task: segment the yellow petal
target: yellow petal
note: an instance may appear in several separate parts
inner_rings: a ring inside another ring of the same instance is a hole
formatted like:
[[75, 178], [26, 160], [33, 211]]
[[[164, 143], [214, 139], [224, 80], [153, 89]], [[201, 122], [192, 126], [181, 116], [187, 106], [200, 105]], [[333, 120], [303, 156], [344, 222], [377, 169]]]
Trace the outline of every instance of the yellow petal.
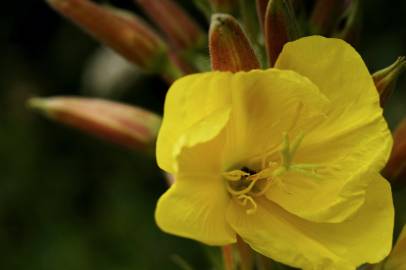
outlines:
[[[319, 36], [310, 36], [286, 44], [283, 49], [275, 65], [278, 69], [293, 70], [308, 78], [319, 87], [320, 91], [328, 97], [335, 106], [331, 108], [331, 113], [344, 121], [348, 117], [340, 117], [340, 113], [344, 113], [348, 114], [352, 112], [367, 111], [371, 111], [376, 112], [379, 106], [373, 106], [379, 104], [379, 96], [375, 87], [371, 76], [360, 55], [348, 44], [344, 41], [339, 39], [327, 38]], [[365, 108], [357, 108], [358, 104], [366, 106]]]
[[219, 176], [222, 174], [223, 168], [223, 162], [225, 135], [225, 128], [228, 121], [230, 113], [230, 108], [224, 108], [216, 111], [200, 121], [184, 132], [175, 145], [173, 151], [175, 170], [176, 175], [201, 173]]
[[306, 221], [284, 210], [269, 200], [258, 201], [258, 208], [256, 214], [246, 216], [245, 209], [234, 203], [230, 203], [227, 215], [227, 219], [235, 231], [254, 249], [264, 255], [286, 264], [308, 270], [354, 270], [358, 266], [366, 262], [373, 263], [380, 261], [389, 253], [391, 246], [394, 215], [390, 187], [386, 180], [374, 173], [369, 176], [373, 179], [368, 188], [365, 203], [353, 217], [341, 223], [319, 223]]
[[[178, 141], [187, 130], [214, 112], [226, 107], [230, 100], [228, 88], [229, 89], [231, 73], [225, 72], [211, 72], [207, 73], [197, 74], [184, 77], [176, 81], [169, 90], [166, 98], [164, 110], [164, 116], [160, 131], [158, 136], [156, 153], [158, 165], [167, 172], [174, 172], [174, 148]], [[212, 136], [215, 130], [207, 133], [207, 135]], [[204, 134], [201, 134], [200, 139], [204, 139]]]
[[171, 234], [196, 240], [209, 245], [226, 245], [236, 242], [235, 234], [225, 219], [225, 211], [229, 200], [228, 195], [224, 189], [224, 185], [219, 177], [216, 179], [212, 176], [194, 175], [190, 175], [184, 178], [182, 177], [176, 178], [175, 184], [170, 187], [168, 191], [161, 196], [158, 202], [155, 214], [156, 221], [159, 227], [164, 231]]
[[259, 70], [236, 73], [231, 80], [232, 102], [232, 113], [230, 121], [227, 126], [228, 132], [227, 140], [229, 148], [226, 152], [232, 155], [230, 163], [235, 166], [239, 164], [247, 166], [246, 162], [270, 149], [275, 149], [282, 141], [283, 133], [288, 132], [292, 135], [311, 128], [320, 117], [324, 117], [323, 112], [328, 103], [327, 99], [311, 81], [295, 72], [270, 69], [265, 71]]
[[[174, 149], [176, 169], [175, 182], [161, 197], [158, 202], [155, 215], [158, 226], [164, 231], [176, 235], [193, 239], [211, 245], [226, 245], [236, 241], [235, 234], [226, 221], [225, 216], [227, 206], [230, 199], [221, 175], [222, 169], [222, 151], [225, 139], [224, 125], [228, 118], [229, 110], [220, 110], [196, 124], [185, 133], [178, 142]], [[218, 132], [206, 133], [210, 126], [218, 126]], [[208, 139], [203, 143], [202, 138]]]
[[363, 175], [367, 171], [380, 171], [388, 159], [392, 143], [392, 138], [382, 115], [382, 111], [379, 105], [379, 97], [370, 74], [358, 53], [349, 45], [341, 40], [314, 36], [304, 38], [287, 44], [280, 55], [275, 67], [283, 69], [293, 70], [307, 77], [318, 86], [321, 92], [331, 101], [326, 120], [322, 122], [310, 132], [306, 136], [297, 154], [295, 162], [317, 164], [322, 165], [320, 176], [321, 181], [316, 181], [299, 175], [290, 175], [289, 181], [292, 185], [285, 188], [300, 196], [286, 196], [286, 190], [274, 188], [267, 197], [273, 200], [290, 212], [310, 220], [321, 222], [341, 222], [353, 214], [364, 203], [365, 191], [371, 179]]
[[[157, 157], [158, 165], [163, 169], [173, 173], [175, 168], [174, 153], [182, 136], [195, 125], [215, 112], [231, 107], [231, 119], [227, 126], [227, 136], [226, 140], [229, 151], [225, 151], [228, 156], [224, 157], [226, 165], [231, 165], [257, 154], [281, 141], [282, 133], [286, 131], [296, 132], [300, 128], [309, 128], [311, 125], [310, 121], [324, 109], [328, 101], [320, 92], [315, 85], [306, 78], [294, 72], [271, 69], [266, 71], [260, 70], [255, 70], [248, 72], [231, 73], [227, 72], [211, 72], [187, 76], [175, 82], [169, 91], [166, 99], [163, 122], [157, 139]], [[202, 133], [200, 140], [207, 140]], [[215, 132], [216, 128], [206, 134]]]

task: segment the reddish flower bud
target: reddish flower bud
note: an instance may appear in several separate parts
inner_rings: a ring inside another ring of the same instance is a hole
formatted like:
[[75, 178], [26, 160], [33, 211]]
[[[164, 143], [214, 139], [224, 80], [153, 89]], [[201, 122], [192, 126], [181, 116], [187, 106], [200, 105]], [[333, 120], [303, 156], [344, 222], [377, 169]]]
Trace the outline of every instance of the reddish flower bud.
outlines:
[[270, 66], [273, 66], [281, 51], [285, 43], [297, 39], [299, 36], [299, 32], [296, 19], [294, 13], [293, 7], [291, 5], [289, 0], [269, 0], [266, 11], [264, 25], [264, 29], [265, 43], [267, 51], [268, 59]]
[[143, 68], [148, 71], [156, 71], [163, 68], [162, 60], [166, 55], [166, 45], [156, 33], [139, 18], [134, 15], [127, 12], [101, 6], [87, 0], [46, 0], [50, 5], [60, 13], [71, 20], [101, 42], [112, 48], [131, 62]]
[[343, 13], [337, 26], [336, 32], [334, 36], [344, 40], [351, 44], [358, 44], [361, 28], [361, 13], [360, 0], [348, 0], [346, 6], [345, 10]]
[[317, 0], [311, 16], [310, 23], [313, 33], [328, 36], [333, 32], [341, 16], [345, 10], [348, 5], [349, 0]]
[[166, 35], [170, 43], [177, 49], [187, 49], [200, 46], [203, 42], [205, 36], [203, 31], [198, 25], [181, 7], [171, 0], [136, 0], [150, 18]]
[[380, 101], [382, 107], [386, 102], [392, 93], [395, 87], [398, 78], [406, 68], [406, 62], [405, 57], [399, 57], [393, 64], [383, 69], [378, 71], [373, 74], [373, 79], [375, 83], [377, 89], [380, 95]]
[[33, 98], [28, 101], [28, 105], [32, 108], [36, 109], [43, 113], [48, 117], [56, 121], [81, 130], [88, 133], [126, 147], [133, 149], [146, 149], [154, 144], [161, 121], [161, 118], [153, 113], [140, 108], [115, 102], [98, 99], [70, 97], [55, 97], [51, 98]]
[[390, 158], [383, 171], [383, 175], [390, 181], [395, 184], [400, 184], [404, 185], [406, 180], [406, 119], [405, 117], [397, 128], [394, 133], [394, 143], [391, 154]]
[[248, 39], [236, 19], [229, 15], [223, 14], [216, 14], [212, 16], [209, 37], [209, 45], [212, 69], [215, 70], [236, 72], [242, 70], [246, 71], [261, 68]]
[[259, 21], [262, 31], [264, 30], [264, 23], [265, 19], [266, 11], [268, 4], [269, 0], [256, 0], [257, 16], [258, 14]]

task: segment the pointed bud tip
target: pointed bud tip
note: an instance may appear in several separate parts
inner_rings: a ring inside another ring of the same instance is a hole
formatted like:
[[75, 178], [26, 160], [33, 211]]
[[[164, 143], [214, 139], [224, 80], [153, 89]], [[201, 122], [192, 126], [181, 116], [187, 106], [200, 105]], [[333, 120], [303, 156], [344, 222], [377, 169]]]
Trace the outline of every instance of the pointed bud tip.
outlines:
[[41, 109], [43, 108], [45, 104], [43, 103], [46, 103], [43, 99], [39, 98], [31, 98], [27, 100], [27, 107], [34, 109]]
[[227, 14], [221, 13], [216, 13], [212, 15], [211, 18], [212, 28], [220, 26], [218, 25], [223, 25], [227, 19], [231, 19], [233, 17]]
[[115, 143], [133, 149], [146, 149], [154, 144], [161, 121], [161, 117], [153, 113], [138, 107], [100, 99], [69, 97], [53, 97], [49, 98], [32, 98], [27, 101], [28, 107], [37, 110], [53, 120]]
[[35, 97], [27, 100], [26, 104], [27, 108], [37, 111], [41, 113], [49, 116], [48, 107], [48, 103], [47, 99]]
[[265, 17], [264, 22], [264, 35], [269, 65], [273, 66], [281, 51], [283, 47], [287, 42], [292, 41], [298, 38], [302, 35], [299, 29], [297, 19], [293, 8], [290, 2], [286, 0], [273, 0], [268, 2], [266, 9]]
[[406, 70], [406, 58], [403, 56], [401, 56], [391, 65], [374, 73], [372, 76], [376, 87], [379, 93], [381, 106], [383, 106], [386, 102], [395, 88], [397, 80], [402, 73]]
[[209, 45], [212, 68], [214, 70], [228, 71], [235, 72], [243, 70], [248, 70], [260, 68], [259, 62], [251, 45], [247, 37], [236, 19], [230, 15], [220, 13], [212, 14], [209, 37]]

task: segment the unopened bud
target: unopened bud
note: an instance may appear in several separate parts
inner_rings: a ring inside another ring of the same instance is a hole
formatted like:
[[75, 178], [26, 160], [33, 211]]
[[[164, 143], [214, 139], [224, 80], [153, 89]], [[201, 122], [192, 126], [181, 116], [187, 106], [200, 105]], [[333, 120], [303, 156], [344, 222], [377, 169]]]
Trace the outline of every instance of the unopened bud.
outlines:
[[373, 74], [373, 79], [380, 96], [380, 103], [382, 107], [386, 102], [392, 93], [395, 87], [398, 78], [406, 68], [406, 62], [405, 57], [399, 57], [393, 64], [383, 69], [378, 71]]
[[289, 0], [269, 0], [267, 7], [265, 18], [264, 26], [265, 36], [265, 43], [267, 51], [268, 59], [270, 66], [273, 66], [277, 59], [283, 47], [287, 42], [292, 41], [299, 38], [300, 34], [298, 28], [296, 19], [293, 8]]
[[204, 33], [197, 23], [177, 4], [172, 0], [135, 0], [143, 9], [150, 18], [161, 30], [167, 37], [170, 43], [177, 49], [188, 49], [202, 46], [205, 39]]
[[70, 97], [53, 97], [51, 98], [33, 98], [28, 101], [28, 105], [32, 108], [38, 110], [48, 117], [56, 121], [78, 129], [95, 136], [132, 149], [141, 149], [146, 150], [154, 144], [161, 122], [161, 118], [155, 114], [140, 108], [115, 102], [98, 99]]
[[393, 134], [394, 138], [394, 142], [390, 158], [383, 171], [383, 175], [392, 183], [396, 185], [402, 185], [406, 184], [406, 119], [405, 117]]
[[139, 66], [147, 71], [154, 71], [163, 68], [162, 60], [166, 55], [166, 46], [162, 39], [148, 26], [139, 18], [134, 15], [127, 12], [102, 6], [87, 0], [46, 0], [50, 5], [60, 13], [71, 20], [98, 40], [115, 50], [129, 61]]
[[345, 10], [336, 27], [335, 32], [336, 32], [334, 36], [344, 40], [351, 44], [356, 44], [359, 39], [361, 28], [361, 13], [360, 0], [348, 0]]
[[268, 4], [269, 0], [256, 0], [257, 16], [258, 14], [259, 21], [262, 31], [264, 31], [264, 23], [265, 19], [266, 11]]
[[311, 16], [310, 23], [312, 30], [313, 34], [318, 34], [326, 36], [330, 36], [337, 24], [341, 16], [345, 10], [348, 5], [349, 0], [317, 0]]
[[209, 45], [212, 69], [215, 70], [236, 72], [239, 71], [246, 71], [260, 68], [259, 62], [249, 41], [236, 19], [229, 15], [223, 14], [214, 14], [212, 17], [209, 35]]

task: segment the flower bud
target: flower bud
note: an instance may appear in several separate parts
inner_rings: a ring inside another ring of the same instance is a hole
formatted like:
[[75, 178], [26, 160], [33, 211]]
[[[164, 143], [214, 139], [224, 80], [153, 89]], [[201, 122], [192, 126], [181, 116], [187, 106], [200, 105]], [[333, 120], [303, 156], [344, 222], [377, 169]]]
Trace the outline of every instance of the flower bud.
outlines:
[[361, 28], [361, 13], [360, 0], [349, 0], [345, 10], [337, 26], [335, 37], [342, 39], [346, 41], [351, 44], [358, 44]]
[[262, 31], [264, 30], [264, 24], [266, 11], [268, 4], [269, 0], [256, 0], [257, 16], [258, 14], [259, 21]]
[[242, 70], [247, 71], [253, 69], [258, 69], [260, 66], [253, 49], [252, 48], [249, 41], [236, 19], [229, 15], [223, 14], [216, 14], [212, 16], [209, 34], [209, 45], [212, 69], [215, 70], [236, 72]]
[[166, 53], [166, 45], [156, 33], [139, 18], [131, 13], [109, 8], [99, 5], [87, 0], [46, 0], [50, 5], [60, 13], [71, 20], [98, 40], [112, 48], [131, 62], [143, 68], [148, 71], [155, 71], [162, 68], [162, 59]]
[[54, 97], [50, 98], [33, 98], [28, 101], [28, 104], [31, 108], [36, 109], [43, 113], [48, 117], [56, 121], [78, 129], [101, 138], [131, 149], [147, 149], [154, 144], [161, 122], [161, 118], [153, 113], [140, 108], [100, 99], [70, 97]]
[[299, 32], [294, 12], [289, 0], [269, 0], [266, 11], [264, 24], [265, 38], [265, 43], [267, 51], [268, 59], [270, 66], [274, 64], [285, 43], [297, 39], [299, 36]]
[[396, 185], [400, 184], [403, 185], [406, 180], [406, 119], [405, 117], [397, 128], [394, 133], [394, 142], [390, 158], [383, 171], [383, 175], [388, 178], [390, 182]]
[[393, 64], [383, 69], [378, 71], [373, 74], [373, 79], [375, 83], [377, 89], [380, 95], [380, 103], [382, 107], [386, 102], [395, 88], [396, 84], [398, 78], [406, 68], [406, 62], [405, 57], [399, 57]]
[[205, 39], [204, 33], [197, 23], [177, 4], [172, 0], [135, 0], [137, 2], [151, 19], [166, 35], [170, 43], [177, 49], [188, 49], [201, 46]]
[[313, 33], [328, 36], [330, 36], [337, 24], [341, 16], [348, 5], [349, 0], [317, 0], [310, 19], [310, 23]]

